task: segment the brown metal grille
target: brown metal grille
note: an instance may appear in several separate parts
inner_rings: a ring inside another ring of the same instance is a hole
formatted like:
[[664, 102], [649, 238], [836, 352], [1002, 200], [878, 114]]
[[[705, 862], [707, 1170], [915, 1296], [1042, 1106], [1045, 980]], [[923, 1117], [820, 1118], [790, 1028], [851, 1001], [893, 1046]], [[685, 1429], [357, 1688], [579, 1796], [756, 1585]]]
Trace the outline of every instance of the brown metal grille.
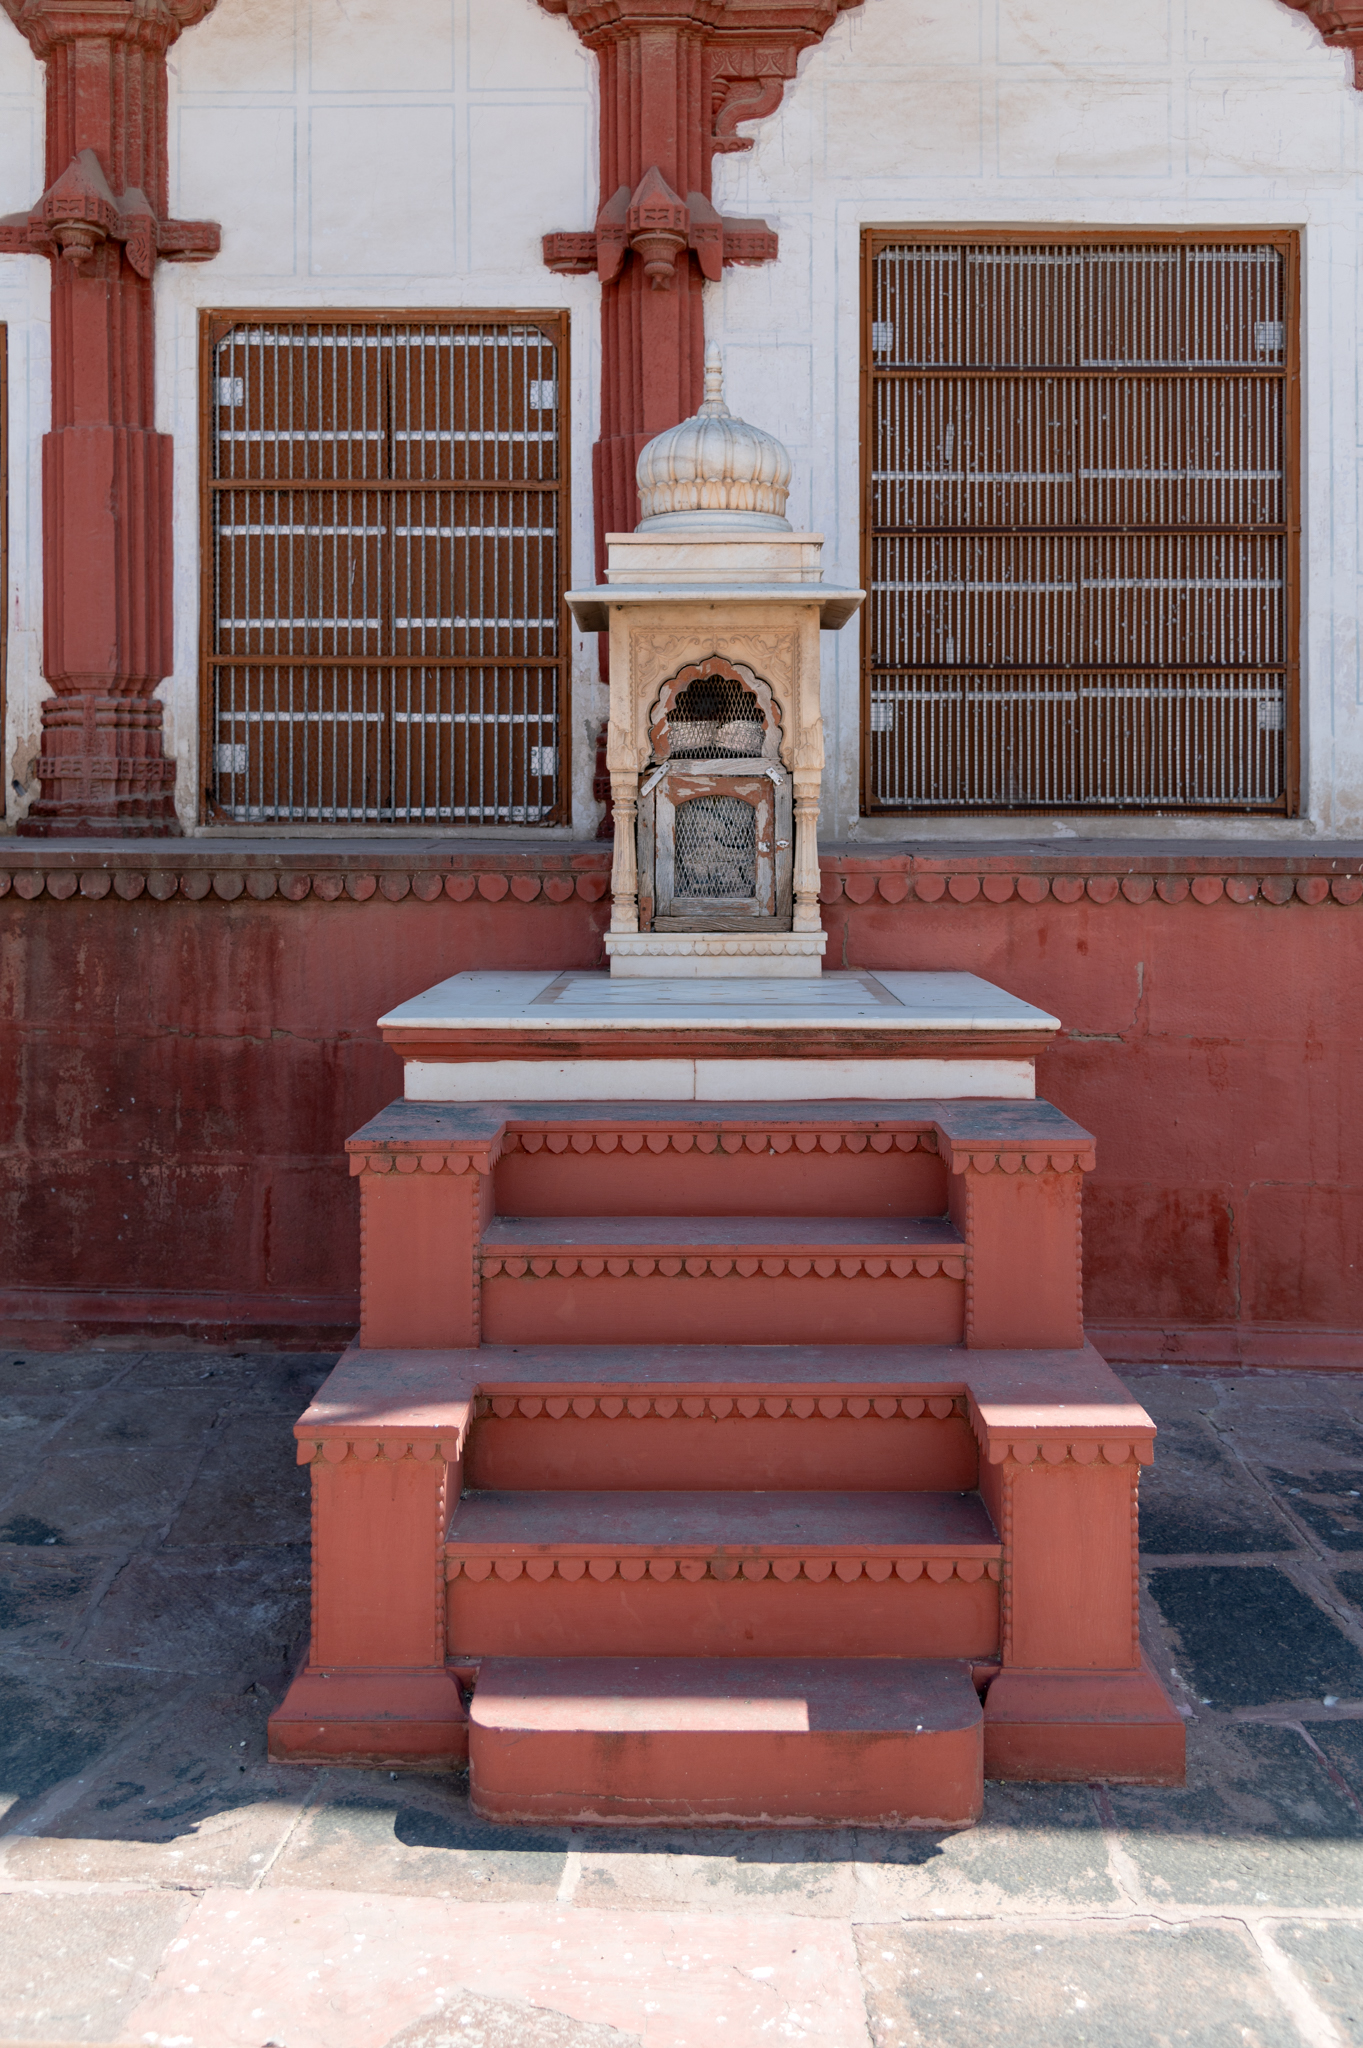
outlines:
[[755, 757], [762, 753], [764, 726], [762, 712], [755, 695], [734, 678], [713, 675], [692, 681], [678, 696], [668, 716], [670, 760], [693, 758]]
[[561, 619], [566, 517], [566, 337], [561, 316], [273, 317], [213, 314], [204, 339], [206, 792], [210, 814], [229, 821], [381, 824], [552, 823], [565, 816], [566, 651]]
[[677, 805], [675, 817], [675, 894], [680, 897], [705, 897], [726, 900], [753, 898], [756, 891], [756, 814], [752, 803], [718, 794], [697, 796]]
[[864, 746], [865, 809], [1291, 809], [1295, 804], [1296, 654], [1295, 532], [1296, 254], [1293, 237], [936, 239], [877, 230], [866, 241]]

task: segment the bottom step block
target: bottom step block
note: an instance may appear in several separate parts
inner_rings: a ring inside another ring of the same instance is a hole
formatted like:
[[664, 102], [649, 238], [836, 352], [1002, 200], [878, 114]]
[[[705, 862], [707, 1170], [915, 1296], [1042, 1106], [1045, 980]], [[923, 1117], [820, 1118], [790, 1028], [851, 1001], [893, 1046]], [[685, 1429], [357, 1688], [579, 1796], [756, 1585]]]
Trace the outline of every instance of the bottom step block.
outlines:
[[269, 1721], [269, 1754], [274, 1761], [338, 1764], [429, 1770], [458, 1768], [468, 1755], [467, 1717], [456, 1676], [448, 1668], [325, 1670], [304, 1667]]
[[491, 1818], [584, 1822], [660, 1822], [743, 1826], [864, 1824], [903, 1827], [964, 1827], [980, 1816], [983, 1792], [982, 1714], [968, 1663], [879, 1659], [679, 1659], [661, 1658], [491, 1658], [481, 1665], [470, 1716], [470, 1791], [475, 1810]]
[[1008, 1669], [992, 1680], [985, 1704], [984, 1752], [987, 1775], [993, 1779], [1056, 1782], [1094, 1781], [1181, 1786], [1185, 1781], [1185, 1725], [1148, 1661], [1138, 1668], [1124, 1672]]

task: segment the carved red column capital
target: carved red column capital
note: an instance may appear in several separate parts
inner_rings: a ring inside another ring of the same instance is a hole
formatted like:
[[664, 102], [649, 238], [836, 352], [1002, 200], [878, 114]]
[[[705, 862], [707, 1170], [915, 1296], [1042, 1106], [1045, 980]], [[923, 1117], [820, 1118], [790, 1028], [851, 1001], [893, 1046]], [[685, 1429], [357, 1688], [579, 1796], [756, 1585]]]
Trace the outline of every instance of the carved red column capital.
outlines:
[[1306, 15], [1316, 26], [1326, 43], [1333, 47], [1351, 50], [1353, 54], [1355, 87], [1363, 91], [1363, 0], [1285, 0], [1285, 4]]
[[0, 0], [46, 68], [46, 189], [32, 209], [0, 219], [0, 252], [44, 255], [52, 270], [52, 429], [43, 442], [44, 671], [54, 694], [42, 705], [41, 795], [17, 829], [24, 835], [143, 835], [177, 833], [173, 762], [165, 757], [157, 685], [172, 669], [171, 439], [155, 432], [153, 271], [158, 260], [204, 261], [220, 247], [216, 224], [169, 220], [165, 53], [183, 30], [209, 13], [216, 0]]
[[547, 12], [564, 15], [600, 63], [600, 202], [593, 227], [544, 235], [544, 260], [555, 272], [596, 272], [602, 284], [602, 436], [593, 454], [598, 565], [604, 565], [604, 533], [632, 528], [638, 517], [634, 465], [644, 441], [695, 411], [701, 399], [704, 343], [701, 309], [703, 281], [720, 279], [724, 265], [773, 261], [779, 252], [776, 232], [761, 220], [723, 218], [712, 205], [713, 156], [752, 147], [737, 125], [775, 111], [803, 50], [817, 44], [843, 11], [860, 0], [539, 0]]

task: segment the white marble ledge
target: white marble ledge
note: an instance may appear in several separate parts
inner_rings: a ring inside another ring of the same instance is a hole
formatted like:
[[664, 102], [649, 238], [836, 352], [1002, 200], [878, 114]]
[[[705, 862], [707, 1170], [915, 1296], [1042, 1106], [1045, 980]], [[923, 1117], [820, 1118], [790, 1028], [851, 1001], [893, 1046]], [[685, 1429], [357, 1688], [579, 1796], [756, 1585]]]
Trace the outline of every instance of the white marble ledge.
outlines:
[[1030, 1100], [1035, 1098], [1034, 1062], [1030, 1057], [994, 1058], [817, 1059], [775, 1057], [754, 1059], [611, 1059], [462, 1061], [405, 1059], [404, 1092], [406, 1099], [420, 1101], [524, 1101], [725, 1102], [896, 1101], [967, 1099]]
[[565, 596], [580, 631], [609, 632], [610, 612], [614, 607], [681, 603], [691, 607], [724, 607], [754, 603], [817, 606], [821, 630], [838, 630], [854, 616], [866, 597], [864, 590], [813, 582], [754, 582], [729, 584], [717, 581], [698, 583], [613, 584], [569, 591]]
[[525, 1029], [561, 1030], [569, 1025], [622, 1030], [666, 1026], [671, 1029], [813, 1027], [1000, 1033], [1055, 1032], [1059, 1019], [968, 972], [827, 972], [817, 977], [612, 979], [608, 972], [467, 972], [455, 975], [394, 1008], [378, 1020], [380, 1027], [396, 1030]]

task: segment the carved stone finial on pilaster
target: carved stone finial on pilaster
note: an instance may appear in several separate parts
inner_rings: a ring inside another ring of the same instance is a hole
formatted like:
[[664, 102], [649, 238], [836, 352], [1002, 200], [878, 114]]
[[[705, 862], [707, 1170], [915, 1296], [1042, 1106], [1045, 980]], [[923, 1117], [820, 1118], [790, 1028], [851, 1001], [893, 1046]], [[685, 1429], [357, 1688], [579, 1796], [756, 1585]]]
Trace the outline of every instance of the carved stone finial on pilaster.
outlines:
[[1363, 90], [1363, 0], [1285, 0], [1285, 4], [1306, 15], [1315, 25], [1326, 43], [1332, 47], [1350, 50], [1353, 56], [1355, 88]]

